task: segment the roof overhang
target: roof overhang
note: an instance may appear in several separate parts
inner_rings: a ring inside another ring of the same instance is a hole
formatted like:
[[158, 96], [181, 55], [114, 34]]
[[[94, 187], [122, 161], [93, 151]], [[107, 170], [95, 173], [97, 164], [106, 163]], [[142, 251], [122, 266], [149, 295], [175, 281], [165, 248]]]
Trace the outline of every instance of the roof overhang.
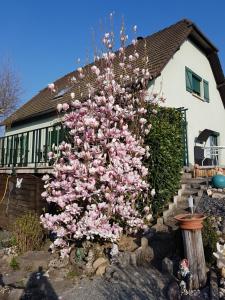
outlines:
[[218, 136], [219, 134], [219, 133], [212, 130], [206, 129], [204, 129], [199, 135], [196, 139], [195, 141], [196, 143], [200, 143], [201, 144], [206, 142], [210, 136]]

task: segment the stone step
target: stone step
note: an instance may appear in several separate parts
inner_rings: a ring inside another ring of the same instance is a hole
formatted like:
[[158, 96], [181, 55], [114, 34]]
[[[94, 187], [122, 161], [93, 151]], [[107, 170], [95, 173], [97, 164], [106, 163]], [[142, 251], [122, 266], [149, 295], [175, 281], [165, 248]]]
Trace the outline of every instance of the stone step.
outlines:
[[191, 184], [186, 183], [182, 183], [181, 186], [181, 188], [182, 190], [189, 189], [192, 187]]
[[199, 189], [189, 188], [190, 189], [186, 189], [182, 190], [182, 192], [181, 196], [187, 196], [194, 195], [198, 195]]
[[211, 179], [208, 180], [207, 178], [185, 178], [187, 179], [182, 179], [181, 182], [183, 184], [206, 184], [209, 180], [209, 183]]
[[192, 173], [182, 173], [182, 179], [191, 179], [192, 177]]

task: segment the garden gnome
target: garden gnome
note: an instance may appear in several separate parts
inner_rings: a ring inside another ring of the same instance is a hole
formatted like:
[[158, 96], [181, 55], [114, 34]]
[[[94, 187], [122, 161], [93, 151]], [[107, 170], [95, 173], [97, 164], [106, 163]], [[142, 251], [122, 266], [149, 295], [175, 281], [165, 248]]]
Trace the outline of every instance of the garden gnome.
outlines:
[[184, 260], [181, 260], [178, 273], [179, 276], [182, 280], [180, 284], [181, 289], [181, 291], [183, 287], [184, 288], [182, 283], [184, 280], [185, 284], [185, 289], [189, 290], [189, 292], [192, 288], [192, 277], [189, 268], [189, 263], [187, 259], [182, 259]]

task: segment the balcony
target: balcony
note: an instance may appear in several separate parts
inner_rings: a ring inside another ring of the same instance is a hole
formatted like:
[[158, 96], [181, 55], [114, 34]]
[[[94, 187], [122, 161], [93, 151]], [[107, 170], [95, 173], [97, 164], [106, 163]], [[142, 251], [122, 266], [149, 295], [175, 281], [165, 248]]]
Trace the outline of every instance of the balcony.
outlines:
[[65, 127], [64, 129], [61, 123], [56, 125], [28, 131], [12, 135], [10, 135], [0, 138], [0, 173], [44, 173], [47, 171], [51, 173], [52, 167], [47, 154], [56, 146], [57, 147], [62, 141], [66, 139], [67, 134]]

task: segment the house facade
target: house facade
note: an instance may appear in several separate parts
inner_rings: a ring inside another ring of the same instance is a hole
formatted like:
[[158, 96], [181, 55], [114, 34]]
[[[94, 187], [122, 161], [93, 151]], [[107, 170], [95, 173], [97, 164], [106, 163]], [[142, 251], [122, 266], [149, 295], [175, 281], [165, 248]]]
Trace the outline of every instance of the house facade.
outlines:
[[[217, 83], [209, 60], [206, 53], [201, 50], [198, 45], [188, 38], [181, 46], [179, 50], [174, 55], [162, 71], [161, 75], [155, 79], [154, 84], [151, 84], [149, 91], [151, 93], [162, 90], [166, 98], [164, 106], [171, 107], [184, 107], [186, 110], [188, 150], [188, 160], [190, 164], [199, 163], [201, 166], [201, 161], [199, 161], [198, 148], [203, 146], [203, 143], [199, 144], [197, 139], [201, 132], [207, 129], [211, 131], [206, 140], [206, 147], [215, 146], [220, 146], [218, 153], [218, 159], [219, 165], [225, 165], [225, 134], [225, 111], [224, 102], [218, 89]], [[210, 158], [212, 153], [207, 152], [206, 157]]]
[[[218, 50], [201, 32], [193, 22], [186, 20], [181, 21], [150, 36], [138, 39], [139, 54], [146, 48], [149, 59], [149, 70], [153, 77], [149, 85], [149, 94], [157, 92], [162, 93], [166, 98], [165, 106], [178, 108], [182, 108], [186, 124], [184, 136], [184, 140], [186, 151], [186, 158], [183, 164], [190, 165], [197, 163], [217, 164], [225, 165], [225, 127], [225, 84], [224, 75], [218, 57]], [[78, 93], [70, 84], [70, 79], [78, 73], [75, 71], [54, 82], [58, 89], [54, 95], [46, 88], [41, 91], [2, 123], [6, 127], [5, 137], [0, 138], [0, 173], [40, 173], [51, 172], [51, 167], [48, 160], [47, 154], [54, 146], [59, 144], [65, 137], [66, 133], [56, 112], [57, 103], [70, 102], [70, 92]], [[80, 90], [85, 92], [87, 81], [92, 79], [87, 77], [86, 82], [80, 81]], [[198, 139], [200, 135], [205, 135], [203, 140]], [[212, 147], [206, 154], [207, 146]], [[79, 98], [80, 94], [75, 96]]]

